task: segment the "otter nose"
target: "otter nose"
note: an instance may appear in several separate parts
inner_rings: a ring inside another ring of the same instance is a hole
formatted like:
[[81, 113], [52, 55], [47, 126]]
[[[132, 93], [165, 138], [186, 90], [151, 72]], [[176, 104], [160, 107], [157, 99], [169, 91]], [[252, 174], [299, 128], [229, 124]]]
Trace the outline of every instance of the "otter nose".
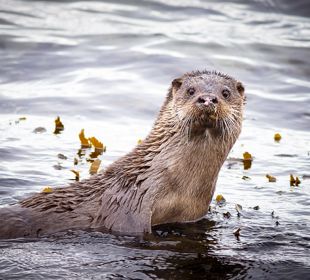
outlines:
[[200, 96], [199, 98], [198, 96], [197, 103], [208, 105], [212, 103], [213, 104], [217, 104], [218, 102], [218, 100], [216, 96]]

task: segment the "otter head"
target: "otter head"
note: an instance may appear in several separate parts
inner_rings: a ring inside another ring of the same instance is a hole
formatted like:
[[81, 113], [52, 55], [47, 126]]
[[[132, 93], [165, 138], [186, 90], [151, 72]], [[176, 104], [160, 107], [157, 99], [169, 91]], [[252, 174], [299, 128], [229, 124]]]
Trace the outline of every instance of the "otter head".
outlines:
[[195, 71], [197, 72], [186, 73], [181, 77], [173, 80], [170, 92], [170, 101], [173, 105], [173, 109], [176, 119], [180, 124], [182, 131], [186, 131], [187, 134], [197, 134], [210, 132], [216, 135], [226, 136], [235, 141], [240, 133], [242, 120], [244, 98], [244, 87], [240, 82], [229, 76], [217, 72], [203, 71]]

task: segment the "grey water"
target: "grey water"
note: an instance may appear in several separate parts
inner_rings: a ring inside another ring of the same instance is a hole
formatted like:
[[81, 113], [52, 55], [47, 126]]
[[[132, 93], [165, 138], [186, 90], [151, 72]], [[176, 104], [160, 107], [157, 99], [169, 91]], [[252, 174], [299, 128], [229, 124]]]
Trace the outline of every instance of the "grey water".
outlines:
[[[78, 135], [83, 127], [87, 136], [95, 136], [107, 146], [107, 151], [98, 157], [102, 162], [102, 169], [134, 147], [149, 131], [169, 87], [171, 80], [188, 71], [199, 69], [217, 70], [234, 76], [245, 85], [247, 101], [243, 130], [221, 171], [210, 213], [202, 220], [192, 224], [162, 226], [154, 229], [153, 234], [143, 238], [114, 235], [102, 232], [71, 231], [37, 239], [0, 240], [0, 279], [309, 279], [310, 271], [310, 68], [310, 2], [305, 0], [210, 1], [196, 0], [46, 1], [0, 0], [0, 205], [5, 206], [41, 190], [47, 186], [55, 187], [68, 184], [75, 179], [71, 169], [79, 170], [81, 179], [89, 177], [91, 150], [81, 150]], [[250, 152], [254, 158], [250, 169], [245, 169], [241, 160], [244, 152]], [[54, 134], [54, 120], [59, 115], [65, 128], [61, 134]], [[290, 186], [290, 174], [299, 178], [301, 182], [298, 186]], [[223, 195], [227, 202], [220, 206], [214, 198], [219, 194]], [[267, 182], [266, 173], [276, 176], [277, 182]], [[281, 133], [281, 142], [274, 142], [274, 133]], [[33, 133], [37, 127], [44, 127], [47, 132]], [[241, 228], [239, 238], [233, 234], [237, 228]], [[238, 215], [235, 204], [241, 205], [242, 209]], [[59, 152], [68, 158], [59, 157]], [[74, 166], [74, 158], [79, 161]]]

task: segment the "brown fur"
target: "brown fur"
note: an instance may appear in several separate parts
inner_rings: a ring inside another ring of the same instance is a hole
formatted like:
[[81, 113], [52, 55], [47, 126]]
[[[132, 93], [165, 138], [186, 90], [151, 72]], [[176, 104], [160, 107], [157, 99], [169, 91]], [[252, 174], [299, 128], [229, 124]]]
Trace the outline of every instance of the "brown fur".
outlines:
[[[5, 238], [12, 238], [22, 236], [35, 236], [75, 228], [96, 228], [103, 227], [113, 231], [125, 233], [137, 233], [150, 232], [152, 225], [174, 222], [183, 222], [197, 220], [205, 215], [213, 195], [219, 171], [229, 152], [241, 132], [244, 92], [242, 84], [231, 77], [217, 72], [197, 71], [185, 74], [180, 78], [174, 80], [152, 130], [146, 139], [132, 151], [112, 164], [103, 172], [83, 181], [71, 184], [70, 186], [56, 189], [51, 193], [40, 193], [21, 201], [19, 205], [0, 209], [0, 218], [1, 222], [0, 237]], [[208, 106], [198, 105], [197, 100], [200, 96], [205, 97], [216, 96], [219, 103]], [[224, 88], [229, 88], [231, 96], [225, 100], [221, 94]], [[195, 94], [191, 97], [187, 92], [190, 87], [195, 87]]]

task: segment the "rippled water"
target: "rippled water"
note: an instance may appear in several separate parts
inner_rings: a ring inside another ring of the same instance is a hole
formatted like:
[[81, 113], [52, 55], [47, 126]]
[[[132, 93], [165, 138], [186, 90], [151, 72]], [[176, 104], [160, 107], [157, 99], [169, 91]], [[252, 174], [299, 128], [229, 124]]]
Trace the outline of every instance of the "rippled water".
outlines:
[[[83, 179], [89, 176], [89, 150], [84, 154], [80, 152], [78, 134], [82, 127], [88, 136], [93, 135], [107, 144], [107, 152], [100, 156], [103, 168], [136, 145], [138, 139], [146, 136], [166, 93], [171, 80], [184, 72], [196, 69], [217, 69], [238, 78], [246, 85], [247, 106], [243, 132], [221, 171], [216, 193], [225, 196], [226, 204], [220, 207], [213, 202], [211, 212], [202, 221], [192, 224], [167, 226], [154, 229], [154, 234], [143, 239], [92, 232], [70, 232], [36, 240], [13, 240], [0, 242], [0, 279], [267, 279], [308, 279], [310, 271], [310, 237], [309, 232], [310, 198], [310, 81], [310, 6], [306, 0], [213, 1], [184, 0], [106, 1], [0, 1], [0, 205], [6, 205], [41, 189], [45, 186], [57, 186], [67, 184], [75, 178], [71, 171], [74, 157], [79, 157], [78, 168]], [[246, 150], [254, 156], [252, 167], [246, 171], [238, 160]], [[65, 126], [63, 133], [54, 135], [54, 120], [59, 114]], [[300, 177], [302, 183], [297, 187], [290, 187], [289, 174]], [[276, 176], [277, 183], [267, 183], [266, 173]], [[273, 141], [273, 137], [277, 131], [283, 136], [279, 144]], [[46, 128], [46, 133], [32, 133], [37, 126]], [[234, 205], [239, 203], [243, 209], [239, 218]], [[232, 232], [241, 227], [239, 240]], [[57, 158], [59, 152], [67, 156], [67, 160]], [[222, 215], [228, 211], [232, 214], [229, 219]]]

